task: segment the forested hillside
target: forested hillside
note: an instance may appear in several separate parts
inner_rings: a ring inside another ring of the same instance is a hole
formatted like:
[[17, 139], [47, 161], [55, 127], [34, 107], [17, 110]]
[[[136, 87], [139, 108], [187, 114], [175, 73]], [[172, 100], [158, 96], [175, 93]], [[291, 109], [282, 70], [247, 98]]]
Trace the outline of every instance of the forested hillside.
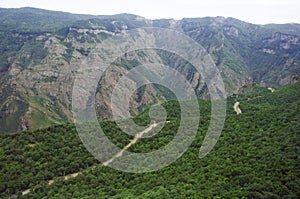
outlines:
[[[273, 92], [256, 84], [243, 88], [242, 94], [229, 96], [227, 106], [227, 118], [221, 136], [213, 150], [203, 158], [199, 158], [199, 150], [207, 129], [210, 117], [210, 102], [205, 100], [199, 100], [201, 115], [198, 133], [191, 147], [174, 163], [158, 171], [140, 174], [125, 173], [104, 166], [89, 154], [81, 142], [73, 124], [59, 125], [33, 131], [26, 131], [0, 136], [0, 198], [7, 198], [149, 198], [300, 198], [300, 167], [299, 163], [300, 145], [300, 82], [296, 83], [277, 88]], [[165, 145], [172, 139], [178, 127], [180, 109], [176, 101], [170, 101], [162, 105], [167, 109], [169, 122], [160, 133], [150, 138], [141, 139], [128, 150], [137, 152], [147, 152]], [[132, 137], [121, 132], [113, 121], [102, 121], [100, 123], [108, 137], [116, 144], [122, 148]], [[149, 120], [147, 110], [135, 118], [136, 122], [145, 125]], [[242, 113], [237, 115], [232, 108], [236, 101], [240, 102]]]

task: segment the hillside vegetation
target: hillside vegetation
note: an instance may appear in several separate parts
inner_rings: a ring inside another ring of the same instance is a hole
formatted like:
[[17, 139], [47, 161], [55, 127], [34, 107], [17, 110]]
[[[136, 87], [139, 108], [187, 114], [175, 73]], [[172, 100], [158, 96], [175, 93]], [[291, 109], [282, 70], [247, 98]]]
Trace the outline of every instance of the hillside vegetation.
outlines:
[[[198, 133], [190, 148], [175, 163], [155, 172], [140, 174], [124, 173], [104, 166], [89, 154], [81, 142], [73, 124], [59, 125], [33, 131], [24, 131], [9, 135], [1, 135], [0, 140], [0, 198], [14, 197], [27, 198], [185, 198], [300, 198], [300, 168], [299, 161], [300, 148], [299, 144], [300, 140], [300, 82], [277, 88], [274, 92], [256, 85], [244, 87], [244, 93], [228, 97], [227, 117], [224, 128], [221, 136], [213, 150], [203, 158], [198, 157], [200, 147], [206, 132], [210, 117], [210, 103], [205, 100], [199, 100], [201, 115]], [[173, 137], [178, 127], [180, 110], [176, 101], [163, 103], [167, 110], [169, 123], [165, 125], [162, 131], [153, 137], [141, 139], [128, 150], [137, 152], [149, 152], [167, 144]], [[101, 121], [101, 125], [108, 137], [117, 145], [121, 147], [125, 146], [132, 137], [121, 132], [113, 121]], [[149, 122], [149, 118], [146, 110], [135, 118], [136, 122], [145, 125]], [[237, 115], [233, 110], [233, 106], [236, 101], [240, 101], [241, 114]], [[78, 176], [64, 180], [63, 176], [79, 172]], [[27, 194], [22, 195], [23, 190], [31, 189]]]

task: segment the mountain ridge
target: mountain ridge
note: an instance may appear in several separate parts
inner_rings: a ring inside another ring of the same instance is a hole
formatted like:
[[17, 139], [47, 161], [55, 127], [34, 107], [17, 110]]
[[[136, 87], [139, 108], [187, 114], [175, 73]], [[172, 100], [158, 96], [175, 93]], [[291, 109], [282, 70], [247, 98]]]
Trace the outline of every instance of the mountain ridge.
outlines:
[[[190, 37], [203, 46], [212, 57], [222, 76], [228, 95], [238, 92], [241, 86], [255, 82], [268, 87], [274, 87], [291, 83], [300, 73], [300, 24], [268, 25], [257, 25], [244, 22], [237, 19], [220, 17], [192, 18], [185, 18], [181, 20], [165, 19], [151, 20], [131, 14], [120, 14], [109, 16], [84, 15], [30, 8], [23, 8], [19, 9], [0, 9], [0, 84], [0, 111], [0, 133], [29, 129], [41, 128], [55, 123], [68, 122], [72, 120], [71, 106], [72, 86], [74, 79], [74, 74], [82, 62], [95, 46], [111, 36], [137, 28], [146, 27], [155, 27], [172, 29], [183, 33]], [[104, 77], [96, 97], [97, 101], [97, 111], [102, 114], [99, 118], [111, 118], [110, 105], [110, 99], [111, 87], [117, 83], [119, 76], [133, 67], [150, 60], [156, 63], [161, 63], [169, 65], [183, 74], [193, 85], [200, 98], [209, 95], [200, 75], [191, 67], [177, 56], [168, 52], [154, 51], [144, 51], [145, 57], [140, 57], [138, 52], [129, 54], [127, 58], [122, 58], [106, 73], [110, 78]], [[137, 114], [147, 106], [165, 101], [167, 97], [165, 91], [152, 85], [148, 85], [135, 94], [131, 103], [133, 113]]]

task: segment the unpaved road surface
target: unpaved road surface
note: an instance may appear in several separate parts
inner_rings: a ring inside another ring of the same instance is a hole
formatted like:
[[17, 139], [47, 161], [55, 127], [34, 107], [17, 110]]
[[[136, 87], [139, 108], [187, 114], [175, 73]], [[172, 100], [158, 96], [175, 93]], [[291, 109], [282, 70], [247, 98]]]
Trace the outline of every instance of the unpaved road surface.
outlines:
[[240, 102], [236, 102], [233, 107], [235, 112], [238, 114], [241, 114], [242, 112], [240, 108], [239, 107]]
[[145, 134], [149, 132], [151, 130], [159, 124], [157, 123], [155, 123], [151, 125], [146, 129], [135, 135], [135, 137], [131, 140], [129, 144], [128, 144], [119, 152], [112, 158], [109, 160], [103, 163], [103, 165], [107, 166], [109, 164], [114, 160], [117, 158], [122, 156], [124, 151], [131, 147], [134, 144]]
[[[103, 163], [104, 166], [106, 166], [112, 162], [117, 158], [122, 156], [124, 151], [131, 147], [134, 144], [145, 134], [147, 133], [159, 124], [160, 123], [153, 123], [155, 124], [151, 124], [149, 127], [135, 135], [135, 137], [119, 152], [112, 158], [109, 160]], [[67, 180], [71, 178], [75, 177], [80, 174], [81, 174], [81, 172], [77, 172], [75, 173], [70, 174], [63, 176], [64, 181], [65, 180]], [[22, 191], [22, 195], [26, 195], [26, 194], [30, 193], [31, 190], [29, 189]], [[55, 183], [55, 182], [53, 179], [48, 181], [48, 185]]]

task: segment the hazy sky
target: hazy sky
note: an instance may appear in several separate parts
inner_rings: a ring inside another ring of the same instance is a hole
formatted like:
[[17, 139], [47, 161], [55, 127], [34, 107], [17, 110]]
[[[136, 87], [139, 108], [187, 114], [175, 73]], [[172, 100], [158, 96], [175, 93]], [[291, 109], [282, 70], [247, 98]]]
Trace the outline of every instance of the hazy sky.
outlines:
[[102, 15], [108, 15], [122, 13], [127, 13], [136, 14], [150, 19], [169, 18], [180, 19], [186, 17], [196, 17], [215, 16], [234, 17], [249, 22], [258, 24], [275, 23], [287, 23], [291, 22], [300, 23], [300, 0], [0, 0], [0, 7], [10, 8], [25, 7], [32, 7], [76, 13]]

